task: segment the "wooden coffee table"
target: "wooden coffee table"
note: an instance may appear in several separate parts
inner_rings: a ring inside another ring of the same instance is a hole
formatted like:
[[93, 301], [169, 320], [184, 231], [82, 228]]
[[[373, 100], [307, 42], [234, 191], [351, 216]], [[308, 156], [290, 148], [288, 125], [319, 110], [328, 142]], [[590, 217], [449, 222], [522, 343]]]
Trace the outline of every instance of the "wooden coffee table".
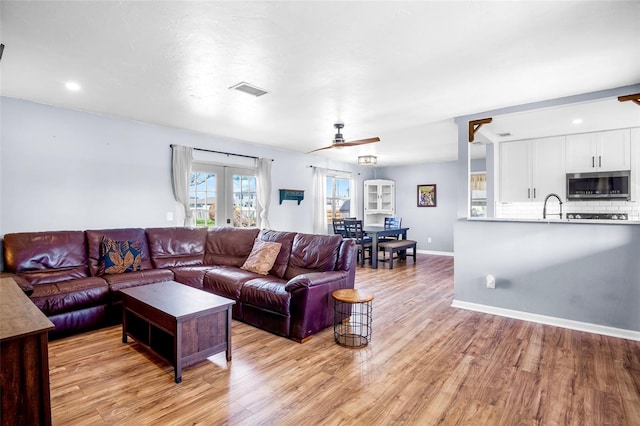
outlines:
[[182, 368], [186, 367], [225, 350], [227, 362], [231, 360], [231, 332], [232, 306], [235, 301], [172, 281], [169, 281], [120, 290], [123, 301], [123, 344], [129, 336], [174, 366], [175, 382], [180, 383], [182, 379]]

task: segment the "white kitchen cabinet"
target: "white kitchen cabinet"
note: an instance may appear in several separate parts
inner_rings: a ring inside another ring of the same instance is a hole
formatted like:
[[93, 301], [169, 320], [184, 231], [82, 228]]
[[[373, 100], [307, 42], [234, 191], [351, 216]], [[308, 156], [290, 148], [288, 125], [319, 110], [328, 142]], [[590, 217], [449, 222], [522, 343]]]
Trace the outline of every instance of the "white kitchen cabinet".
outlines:
[[519, 141], [515, 142], [501, 143], [499, 147], [500, 181], [499, 192], [500, 190], [500, 201], [505, 202], [531, 201], [531, 146], [530, 141]]
[[572, 173], [576, 173], [600, 171], [611, 171], [630, 170], [631, 164], [630, 133], [629, 129], [616, 130], [572, 135], [567, 135], [566, 144], [567, 172]]
[[395, 182], [390, 180], [374, 179], [376, 180], [364, 180], [364, 219], [363, 224], [366, 226], [384, 226], [384, 217], [388, 217], [395, 216]]
[[500, 185], [499, 190], [501, 202], [512, 202], [543, 201], [546, 196], [551, 193], [557, 193], [561, 198], [565, 198], [565, 136], [501, 143], [499, 149]]

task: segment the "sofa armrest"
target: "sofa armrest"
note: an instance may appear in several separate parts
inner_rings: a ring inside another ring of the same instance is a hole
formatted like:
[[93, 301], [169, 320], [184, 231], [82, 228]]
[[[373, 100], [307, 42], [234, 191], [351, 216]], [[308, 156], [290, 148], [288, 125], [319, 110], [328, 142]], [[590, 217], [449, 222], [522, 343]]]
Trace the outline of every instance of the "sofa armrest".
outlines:
[[285, 291], [291, 292], [299, 288], [306, 287], [308, 288], [325, 284], [337, 281], [347, 276], [347, 271], [328, 271], [326, 272], [317, 272], [302, 274], [295, 277], [288, 281], [285, 287]]
[[336, 290], [354, 287], [354, 282], [350, 278], [349, 271], [328, 271], [326, 272], [314, 272], [302, 274], [292, 279], [285, 285], [285, 289], [291, 294], [290, 311], [291, 317], [289, 337], [295, 341], [302, 342], [319, 331], [333, 324], [334, 304], [331, 294]]

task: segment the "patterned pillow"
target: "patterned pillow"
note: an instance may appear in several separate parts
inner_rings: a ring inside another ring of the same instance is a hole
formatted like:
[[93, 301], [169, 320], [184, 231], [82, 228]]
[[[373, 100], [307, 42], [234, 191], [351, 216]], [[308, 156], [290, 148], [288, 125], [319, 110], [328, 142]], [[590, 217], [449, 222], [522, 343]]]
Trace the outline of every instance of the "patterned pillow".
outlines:
[[264, 275], [267, 275], [273, 266], [277, 257], [281, 247], [281, 243], [275, 242], [269, 242], [256, 239], [251, 252], [249, 256], [241, 267], [241, 269]]
[[138, 241], [116, 241], [106, 237], [103, 237], [100, 249], [100, 256], [97, 275], [116, 274], [141, 270], [141, 252], [142, 244]]

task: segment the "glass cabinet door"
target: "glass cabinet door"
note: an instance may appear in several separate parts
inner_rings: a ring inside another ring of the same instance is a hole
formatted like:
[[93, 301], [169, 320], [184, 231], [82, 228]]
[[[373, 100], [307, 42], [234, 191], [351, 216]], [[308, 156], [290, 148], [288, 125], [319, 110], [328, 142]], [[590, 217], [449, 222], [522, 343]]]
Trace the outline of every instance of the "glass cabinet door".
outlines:
[[380, 184], [379, 210], [383, 212], [387, 212], [392, 213], [394, 209], [394, 189], [393, 184]]
[[365, 209], [369, 211], [375, 211], [379, 210], [379, 190], [378, 192], [379, 186], [376, 184], [366, 184], [366, 202]]

